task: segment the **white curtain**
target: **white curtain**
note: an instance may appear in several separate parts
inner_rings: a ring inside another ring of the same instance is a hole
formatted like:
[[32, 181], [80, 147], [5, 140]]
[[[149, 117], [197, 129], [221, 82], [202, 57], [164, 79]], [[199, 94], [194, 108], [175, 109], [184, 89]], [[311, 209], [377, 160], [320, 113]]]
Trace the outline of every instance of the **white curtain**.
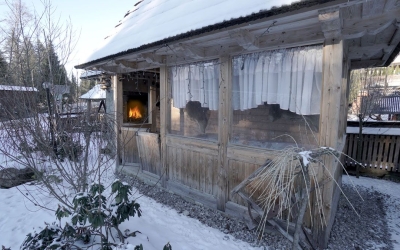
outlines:
[[245, 110], [258, 107], [257, 106], [265, 103], [269, 104], [279, 104], [281, 109], [289, 110], [301, 115], [311, 115], [320, 113], [320, 104], [322, 80], [322, 45], [317, 46], [301, 47], [296, 48], [262, 52], [238, 56], [233, 59], [233, 97], [232, 102], [234, 110]]
[[173, 106], [177, 108], [185, 108], [188, 101], [196, 101], [200, 102], [202, 107], [208, 108], [211, 110], [218, 110], [219, 90], [219, 65], [216, 61], [210, 62], [193, 64], [170, 67], [169, 70], [170, 81], [172, 85], [172, 90]]

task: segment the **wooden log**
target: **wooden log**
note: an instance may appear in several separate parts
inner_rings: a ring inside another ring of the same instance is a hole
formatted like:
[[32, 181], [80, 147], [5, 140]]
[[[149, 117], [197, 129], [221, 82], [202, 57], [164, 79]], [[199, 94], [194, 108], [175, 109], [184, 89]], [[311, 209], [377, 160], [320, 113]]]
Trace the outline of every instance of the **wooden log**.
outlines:
[[115, 121], [114, 124], [114, 129], [116, 137], [115, 139], [116, 151], [115, 160], [116, 168], [117, 170], [118, 166], [122, 163], [121, 151], [122, 149], [121, 140], [121, 126], [123, 117], [122, 114], [122, 81], [118, 80], [120, 79], [120, 75], [114, 75], [113, 77], [112, 75], [113, 89], [114, 107], [114, 117]]
[[[337, 149], [342, 142], [339, 138], [343, 139], [343, 135], [339, 135], [339, 120], [344, 118], [340, 111], [340, 106], [342, 101], [346, 98], [341, 89], [344, 83], [342, 79], [347, 77], [347, 69], [343, 69], [343, 42], [339, 39], [334, 38], [325, 40], [323, 51], [323, 75], [322, 79], [323, 83], [322, 89], [321, 106], [319, 144], [322, 146], [332, 147]], [[329, 238], [329, 234], [332, 227], [338, 200], [333, 195], [336, 188], [334, 181], [331, 181], [320, 188], [322, 193], [321, 208], [314, 204], [311, 209], [312, 217], [315, 218], [312, 229], [314, 239], [321, 248], [325, 248]], [[324, 167], [319, 170], [317, 178], [322, 179], [326, 175], [336, 177], [340, 169], [337, 162], [334, 157], [323, 157]], [[321, 216], [323, 216], [321, 221]]]
[[[170, 100], [170, 96], [168, 95], [170, 87], [168, 84], [168, 74], [166, 65], [161, 65], [160, 68], [160, 126], [161, 148], [161, 155], [162, 177], [162, 186], [165, 188], [167, 184], [169, 172], [168, 171], [168, 166], [166, 136], [167, 133], [170, 129], [170, 109], [171, 105]], [[163, 61], [166, 59], [164, 57]]]
[[227, 180], [228, 172], [228, 164], [227, 149], [231, 127], [230, 125], [232, 120], [231, 95], [232, 97], [232, 61], [229, 56], [225, 56], [220, 58], [220, 68], [221, 76], [220, 74], [219, 97], [219, 102], [218, 133], [219, 134], [218, 141], [218, 171], [217, 194], [217, 208], [222, 211], [225, 211], [225, 205], [228, 199], [228, 178]]

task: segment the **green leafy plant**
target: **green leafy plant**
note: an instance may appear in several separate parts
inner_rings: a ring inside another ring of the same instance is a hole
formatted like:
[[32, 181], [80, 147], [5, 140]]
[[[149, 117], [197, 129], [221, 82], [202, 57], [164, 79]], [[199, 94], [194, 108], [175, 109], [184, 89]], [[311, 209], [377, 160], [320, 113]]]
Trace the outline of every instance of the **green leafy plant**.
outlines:
[[117, 180], [111, 186], [110, 202], [107, 202], [107, 198], [103, 194], [106, 188], [101, 184], [93, 184], [88, 193], [78, 193], [73, 200], [73, 212], [63, 206], [59, 206], [55, 214], [58, 220], [60, 220], [65, 217], [70, 217], [72, 226], [67, 223], [63, 228], [54, 224], [52, 226], [48, 225], [38, 233], [28, 234], [20, 249], [50, 249], [61, 248], [72, 249], [76, 241], [80, 241], [86, 244], [90, 243], [94, 240], [94, 236], [100, 237], [101, 241], [100, 245], [102, 249], [111, 249], [111, 246], [117, 246], [113, 233], [116, 231], [120, 242], [124, 243], [125, 236], [121, 232], [118, 227], [121, 223], [136, 215], [140, 217], [141, 213], [140, 204], [134, 200], [130, 200], [129, 197], [133, 188], [127, 184]]

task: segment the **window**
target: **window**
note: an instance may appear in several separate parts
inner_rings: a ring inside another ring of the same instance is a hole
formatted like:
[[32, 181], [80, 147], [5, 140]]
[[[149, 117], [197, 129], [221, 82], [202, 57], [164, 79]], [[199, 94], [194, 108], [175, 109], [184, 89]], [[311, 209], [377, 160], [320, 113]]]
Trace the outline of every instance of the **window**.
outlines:
[[318, 131], [322, 80], [322, 45], [318, 46], [313, 46], [262, 52], [238, 56], [233, 59], [233, 91], [232, 95], [233, 117], [233, 125], [231, 143], [276, 149], [280, 149], [297, 144], [303, 147], [310, 147], [317, 144], [316, 140]]
[[219, 95], [219, 66], [217, 61], [211, 61], [209, 62], [204, 62], [171, 67], [169, 69], [169, 80], [172, 87], [171, 116], [171, 128], [170, 133], [184, 136], [202, 138], [212, 140], [218, 140], [218, 117]]

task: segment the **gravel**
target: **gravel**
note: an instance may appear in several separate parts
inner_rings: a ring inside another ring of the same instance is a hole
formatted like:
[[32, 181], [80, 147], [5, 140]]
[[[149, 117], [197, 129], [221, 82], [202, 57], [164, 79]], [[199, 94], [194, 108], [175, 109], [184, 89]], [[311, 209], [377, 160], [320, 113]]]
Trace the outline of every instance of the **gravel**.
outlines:
[[[390, 235], [386, 218], [384, 201], [388, 196], [373, 190], [360, 187], [356, 187], [364, 201], [359, 196], [353, 188], [344, 184], [342, 189], [359, 215], [358, 216], [342, 194], [340, 198], [338, 209], [328, 245], [328, 249], [353, 249], [357, 250], [366, 249], [394, 249], [390, 239]], [[140, 193], [152, 198], [158, 202], [164, 204], [189, 217], [197, 219], [204, 224], [217, 229], [227, 234], [224, 239], [227, 240], [241, 240], [249, 243], [253, 246], [265, 246], [265, 249], [291, 249], [291, 243], [284, 237], [278, 233], [274, 234], [265, 234], [262, 239], [258, 241], [258, 235], [256, 230], [248, 230], [246, 224], [237, 219], [227, 216], [220, 212], [188, 201], [177, 195], [155, 186], [146, 184], [132, 177], [119, 175], [119, 178], [129, 183], [137, 189]]]

